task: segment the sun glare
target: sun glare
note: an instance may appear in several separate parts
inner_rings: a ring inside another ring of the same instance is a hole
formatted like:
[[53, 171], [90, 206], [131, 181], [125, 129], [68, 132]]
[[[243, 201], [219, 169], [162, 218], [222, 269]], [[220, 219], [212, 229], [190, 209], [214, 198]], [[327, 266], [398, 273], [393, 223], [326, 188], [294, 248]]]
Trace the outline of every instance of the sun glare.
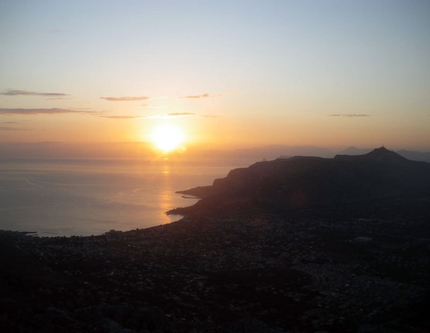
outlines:
[[151, 140], [156, 147], [166, 153], [174, 150], [179, 148], [184, 139], [184, 134], [182, 130], [178, 127], [174, 125], [170, 124], [166, 124], [158, 127], [152, 132], [151, 136]]

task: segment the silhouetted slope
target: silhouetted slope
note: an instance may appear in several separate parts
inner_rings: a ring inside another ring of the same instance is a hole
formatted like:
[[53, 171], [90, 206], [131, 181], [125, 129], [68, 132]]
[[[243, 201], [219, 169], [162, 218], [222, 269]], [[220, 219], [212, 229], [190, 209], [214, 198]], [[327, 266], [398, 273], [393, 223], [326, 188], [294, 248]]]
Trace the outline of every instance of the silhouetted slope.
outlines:
[[353, 203], [397, 197], [430, 195], [430, 163], [410, 161], [399, 155], [382, 147], [363, 155], [352, 156], [346, 155], [338, 155], [331, 159], [315, 157], [295, 157], [288, 159], [278, 159], [273, 161], [256, 163], [247, 168], [236, 169], [231, 171], [226, 178], [215, 180], [212, 186], [201, 187], [179, 192], [197, 196], [203, 198], [197, 204], [190, 208], [175, 210], [173, 212], [185, 214], [213, 208], [221, 209], [233, 205], [262, 205], [276, 209], [289, 209]]
[[403, 150], [399, 150], [397, 153], [406, 158], [410, 160], [417, 161], [422, 161], [429, 162], [430, 164], [430, 152], [422, 152], [410, 151], [402, 149]]
[[[429, 162], [430, 164], [430, 152], [423, 152], [411, 151], [403, 149], [402, 149], [395, 152], [401, 156], [413, 161], [420, 161]], [[339, 153], [339, 154], [344, 155], [361, 155], [366, 154], [372, 151], [372, 149], [368, 148], [357, 148], [353, 146], [351, 146], [340, 152]]]

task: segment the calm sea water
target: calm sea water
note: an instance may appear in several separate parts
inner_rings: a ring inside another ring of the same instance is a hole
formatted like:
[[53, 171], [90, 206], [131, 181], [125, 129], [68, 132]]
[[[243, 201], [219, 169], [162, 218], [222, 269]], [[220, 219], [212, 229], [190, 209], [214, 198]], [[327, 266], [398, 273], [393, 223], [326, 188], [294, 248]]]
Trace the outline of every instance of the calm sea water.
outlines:
[[148, 162], [144, 161], [68, 160], [54, 160], [46, 161], [0, 161], [0, 230], [35, 231], [42, 236], [98, 235], [110, 230], [127, 230], [150, 227], [178, 220], [181, 216], [168, 216], [164, 213], [173, 208], [193, 205], [197, 199], [185, 199], [175, 191], [203, 185], [210, 185], [215, 178], [225, 177], [230, 169], [250, 165], [243, 161], [230, 161], [223, 163], [177, 163], [170, 161]]

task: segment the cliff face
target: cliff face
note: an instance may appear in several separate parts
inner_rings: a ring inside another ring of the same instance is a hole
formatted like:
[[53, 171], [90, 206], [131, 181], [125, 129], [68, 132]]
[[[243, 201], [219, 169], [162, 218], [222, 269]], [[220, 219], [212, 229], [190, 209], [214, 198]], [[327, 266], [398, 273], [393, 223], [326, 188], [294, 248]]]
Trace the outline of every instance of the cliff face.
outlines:
[[360, 202], [398, 197], [413, 196], [430, 196], [430, 163], [412, 161], [384, 148], [378, 148], [367, 154], [354, 156], [344, 155], [339, 155], [331, 159], [312, 157], [295, 157], [287, 159], [279, 159], [267, 162], [259, 162], [246, 168], [232, 170], [225, 178], [215, 180], [212, 186], [201, 187], [179, 192], [198, 196], [202, 198], [196, 205], [194, 209], [208, 209], [238, 203], [251, 205], [260, 204], [278, 210], [315, 207]]

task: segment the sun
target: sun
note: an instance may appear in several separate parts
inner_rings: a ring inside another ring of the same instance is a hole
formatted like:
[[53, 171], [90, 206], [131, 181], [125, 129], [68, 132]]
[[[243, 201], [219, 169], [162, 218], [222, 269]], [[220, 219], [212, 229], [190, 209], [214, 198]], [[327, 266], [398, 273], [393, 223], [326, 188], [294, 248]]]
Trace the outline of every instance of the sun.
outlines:
[[182, 130], [177, 126], [170, 124], [166, 124], [156, 127], [150, 136], [151, 140], [156, 147], [166, 153], [170, 152], [180, 147], [183, 142], [184, 138], [184, 134]]

